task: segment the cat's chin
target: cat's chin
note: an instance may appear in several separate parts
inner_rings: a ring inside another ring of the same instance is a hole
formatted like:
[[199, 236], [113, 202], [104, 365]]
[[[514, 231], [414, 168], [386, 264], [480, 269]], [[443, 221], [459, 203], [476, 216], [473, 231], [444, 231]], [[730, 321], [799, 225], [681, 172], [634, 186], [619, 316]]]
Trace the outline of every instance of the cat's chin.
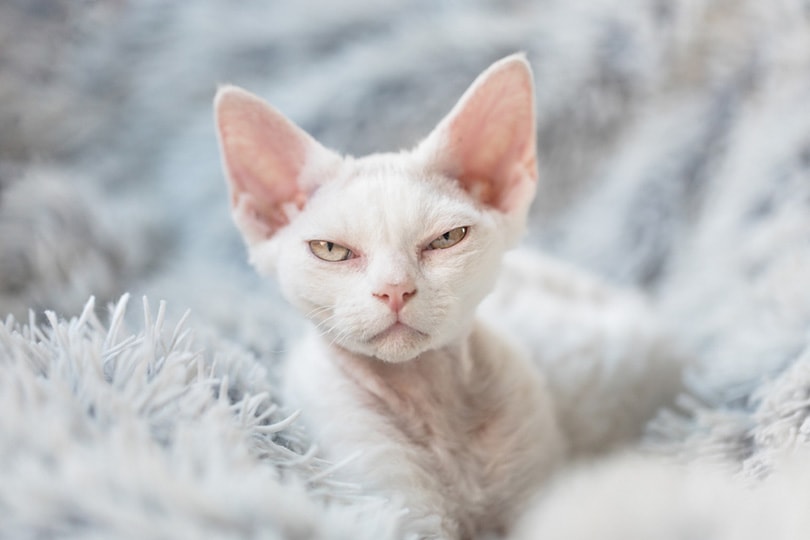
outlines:
[[396, 322], [362, 343], [344, 345], [347, 349], [356, 354], [372, 357], [385, 362], [396, 363], [406, 362], [415, 358], [432, 347], [432, 341], [429, 335], [400, 322]]

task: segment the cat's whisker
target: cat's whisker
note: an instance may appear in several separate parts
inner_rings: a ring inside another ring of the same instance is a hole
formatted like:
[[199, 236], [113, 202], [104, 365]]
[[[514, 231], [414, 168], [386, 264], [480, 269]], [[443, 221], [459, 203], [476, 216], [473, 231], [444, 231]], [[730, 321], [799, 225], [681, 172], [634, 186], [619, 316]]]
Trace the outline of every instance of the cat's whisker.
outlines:
[[347, 336], [350, 334], [347, 330], [343, 330], [334, 335], [334, 336], [332, 340], [332, 344], [342, 344]]
[[347, 329], [343, 329], [332, 337], [331, 344], [333, 345], [337, 344], [338, 345], [342, 345], [345, 343], [345, 339], [350, 335], [351, 335], [351, 331]]
[[335, 328], [330, 323], [338, 317], [334, 314], [319, 322], [315, 326], [316, 330], [322, 335], [324, 335], [331, 332]]
[[315, 327], [321, 337], [328, 338], [331, 346], [336, 344], [340, 345], [344, 343], [346, 338], [352, 334], [351, 329], [342, 329], [335, 333], [336, 327], [330, 324], [333, 320], [337, 318], [335, 314], [318, 323]]
[[333, 328], [331, 327], [324, 328], [316, 327], [316, 330], [321, 337], [325, 337], [329, 336], [332, 332]]
[[320, 306], [315, 308], [311, 310], [307, 313], [305, 315], [306, 318], [312, 318], [322, 314], [328, 312], [333, 309], [333, 306], [329, 305], [325, 306]]
[[[319, 335], [323, 337], [332, 332], [335, 328], [330, 324], [337, 318], [337, 314], [333, 312], [332, 314], [322, 320], [315, 322], [315, 328]], [[329, 311], [334, 309], [333, 306], [321, 306], [310, 311], [306, 316], [310, 319], [317, 315], [329, 312]]]
[[334, 344], [338, 339], [340, 337], [341, 333], [335, 333], [331, 332], [335, 329], [331, 328], [321, 332], [321, 334], [320, 335], [325, 338], [329, 338], [330, 344]]

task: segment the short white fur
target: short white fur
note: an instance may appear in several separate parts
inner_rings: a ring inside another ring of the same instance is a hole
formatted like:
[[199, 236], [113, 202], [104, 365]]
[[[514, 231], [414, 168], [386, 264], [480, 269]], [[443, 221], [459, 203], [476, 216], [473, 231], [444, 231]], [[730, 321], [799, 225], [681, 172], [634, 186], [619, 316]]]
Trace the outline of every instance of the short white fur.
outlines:
[[[505, 339], [475, 320], [475, 308], [492, 289], [504, 251], [515, 243], [522, 231], [536, 183], [533, 86], [529, 65], [520, 54], [496, 62], [477, 79], [446, 118], [413, 151], [353, 158], [327, 150], [277, 111], [246, 91], [231, 86], [220, 89], [215, 104], [218, 133], [236, 221], [245, 238], [253, 265], [261, 272], [277, 274], [284, 296], [314, 322], [315, 332], [290, 355], [285, 385], [290, 401], [299, 405], [316, 438], [328, 443], [327, 454], [337, 461], [359, 452], [360, 457], [348, 466], [374, 488], [408, 509], [403, 532], [422, 538], [465, 538], [487, 531], [504, 532], [560, 458], [564, 446], [545, 385], [539, 373]], [[311, 240], [332, 242], [352, 250], [353, 258], [337, 262], [321, 260], [308, 247]], [[428, 249], [432, 240], [458, 227], [467, 227], [464, 239], [446, 249]]]

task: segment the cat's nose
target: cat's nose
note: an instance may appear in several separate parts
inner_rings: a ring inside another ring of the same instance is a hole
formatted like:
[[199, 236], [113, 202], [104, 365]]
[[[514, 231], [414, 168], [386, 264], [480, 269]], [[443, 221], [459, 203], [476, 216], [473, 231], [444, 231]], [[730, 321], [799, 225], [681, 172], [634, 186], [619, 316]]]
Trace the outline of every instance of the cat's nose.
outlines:
[[404, 283], [402, 284], [388, 284], [380, 287], [378, 291], [373, 293], [373, 296], [386, 303], [392, 311], [399, 312], [407, 301], [417, 293], [415, 286], [411, 283]]

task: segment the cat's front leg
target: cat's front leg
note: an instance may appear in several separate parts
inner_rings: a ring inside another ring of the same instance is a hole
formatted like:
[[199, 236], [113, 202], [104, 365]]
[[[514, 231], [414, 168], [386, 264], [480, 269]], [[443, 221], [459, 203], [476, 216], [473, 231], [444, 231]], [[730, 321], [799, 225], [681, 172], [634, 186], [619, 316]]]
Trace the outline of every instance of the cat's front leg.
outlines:
[[366, 410], [355, 410], [351, 427], [342, 426], [340, 430], [318, 429], [319, 435], [330, 441], [327, 457], [334, 461], [345, 460], [349, 456], [354, 457], [335, 474], [362, 485], [365, 492], [379, 495], [388, 501], [400, 516], [398, 537], [423, 540], [435, 539], [450, 540], [460, 538], [459, 525], [443, 494], [443, 489], [435, 473], [419, 464], [424, 459], [418, 452], [399, 439], [385, 419], [375, 417]]
[[400, 516], [398, 537], [416, 540], [459, 538], [458, 526], [441, 495], [442, 488], [435, 474], [430, 474], [420, 463], [419, 452], [404, 440], [389, 418], [384, 417], [365, 401], [367, 397], [358, 388], [355, 381], [339, 368], [317, 339], [309, 339], [299, 344], [288, 359], [284, 380], [285, 402], [303, 412], [301, 418], [318, 446], [325, 449], [325, 457], [334, 463], [346, 463], [333, 473], [342, 480], [361, 485], [365, 493], [376, 494], [388, 501]]

